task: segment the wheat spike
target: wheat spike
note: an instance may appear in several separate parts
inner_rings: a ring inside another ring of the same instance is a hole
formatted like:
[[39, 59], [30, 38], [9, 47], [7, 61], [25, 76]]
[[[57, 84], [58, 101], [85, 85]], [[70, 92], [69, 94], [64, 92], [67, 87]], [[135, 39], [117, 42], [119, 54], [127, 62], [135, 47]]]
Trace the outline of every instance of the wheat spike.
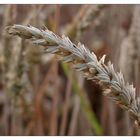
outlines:
[[55, 54], [61, 57], [62, 60], [68, 63], [72, 63], [75, 69], [79, 71], [83, 72], [84, 76], [89, 80], [97, 81], [102, 88], [104, 92], [104, 95], [106, 95], [116, 102], [120, 107], [129, 112], [131, 116], [135, 121], [140, 128], [140, 97], [136, 97], [135, 92], [135, 88], [127, 82], [126, 84], [123, 77], [123, 76], [121, 72], [115, 72], [113, 65], [110, 61], [106, 65], [104, 62], [105, 58], [105, 54], [99, 61], [94, 53], [95, 52], [90, 52], [83, 44], [79, 43], [76, 45], [70, 41], [68, 37], [64, 36], [60, 37], [55, 34], [47, 29], [45, 30], [39, 29], [29, 25], [30, 26], [18, 25], [16, 24], [12, 26], [8, 26], [6, 29], [9, 34], [13, 35], [17, 35], [25, 39], [29, 39], [35, 44], [45, 46], [45, 50], [43, 51], [46, 53], [50, 53]]

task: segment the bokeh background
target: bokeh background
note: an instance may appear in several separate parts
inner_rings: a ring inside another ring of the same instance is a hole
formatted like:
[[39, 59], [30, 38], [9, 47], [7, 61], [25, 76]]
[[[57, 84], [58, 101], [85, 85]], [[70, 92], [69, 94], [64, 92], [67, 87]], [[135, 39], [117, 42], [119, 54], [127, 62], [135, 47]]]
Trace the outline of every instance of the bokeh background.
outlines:
[[57, 58], [53, 55], [42, 53], [40, 47], [33, 45], [27, 40], [21, 40], [20, 38], [8, 36], [5, 31], [6, 26], [15, 24], [31, 25], [40, 28], [46, 27], [59, 35], [64, 34], [70, 38], [72, 42], [77, 44], [79, 41], [84, 44], [100, 58], [103, 54], [107, 54], [107, 61], [111, 60], [114, 66], [117, 71], [122, 71], [126, 80], [133, 84], [137, 89], [137, 96], [139, 96], [140, 72], [140, 5], [45, 5], [16, 5], [0, 5], [0, 135], [51, 135], [78, 135], [82, 136], [87, 135], [140, 135], [140, 131], [135, 125], [127, 113], [121, 109], [110, 100], [102, 95], [102, 90], [96, 83], [87, 80], [78, 72], [74, 71], [72, 67], [57, 60]]

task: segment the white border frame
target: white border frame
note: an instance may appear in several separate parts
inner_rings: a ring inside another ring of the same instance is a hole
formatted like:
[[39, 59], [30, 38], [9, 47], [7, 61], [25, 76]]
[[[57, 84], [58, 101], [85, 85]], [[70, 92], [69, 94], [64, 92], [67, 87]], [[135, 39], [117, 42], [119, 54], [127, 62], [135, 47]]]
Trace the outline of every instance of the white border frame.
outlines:
[[20, 1], [18, 0], [0, 0], [0, 4], [140, 4], [140, 1], [138, 0], [113, 0], [115, 1], [109, 0], [105, 0], [107, 1], [103, 0], [23, 0], [25, 1], [21, 0]]

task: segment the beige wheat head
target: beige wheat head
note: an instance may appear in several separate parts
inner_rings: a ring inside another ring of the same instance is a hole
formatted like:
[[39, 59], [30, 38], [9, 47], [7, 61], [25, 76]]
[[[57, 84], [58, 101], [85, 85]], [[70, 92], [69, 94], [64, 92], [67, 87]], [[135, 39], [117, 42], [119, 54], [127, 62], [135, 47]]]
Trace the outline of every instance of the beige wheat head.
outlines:
[[55, 54], [61, 57], [61, 60], [68, 63], [72, 63], [74, 67], [77, 71], [79, 71], [83, 72], [83, 76], [84, 76], [89, 80], [97, 81], [102, 88], [105, 96], [106, 94], [112, 100], [116, 102], [120, 107], [129, 112], [131, 116], [135, 121], [138, 125], [140, 128], [140, 97], [136, 97], [135, 92], [135, 88], [127, 82], [126, 84], [123, 77], [123, 76], [121, 72], [115, 72], [113, 65], [110, 61], [106, 65], [104, 62], [105, 58], [105, 54], [99, 61], [94, 53], [95, 52], [90, 52], [83, 44], [79, 43], [76, 45], [70, 41], [68, 37], [64, 36], [60, 37], [55, 34], [47, 29], [45, 30], [39, 29], [32, 26], [28, 26], [20, 25], [15, 24], [15, 25], [7, 27], [6, 29], [9, 34], [13, 35], [17, 35], [25, 39], [30, 39], [33, 43], [37, 45], [41, 45], [45, 47], [44, 52], [49, 53]]

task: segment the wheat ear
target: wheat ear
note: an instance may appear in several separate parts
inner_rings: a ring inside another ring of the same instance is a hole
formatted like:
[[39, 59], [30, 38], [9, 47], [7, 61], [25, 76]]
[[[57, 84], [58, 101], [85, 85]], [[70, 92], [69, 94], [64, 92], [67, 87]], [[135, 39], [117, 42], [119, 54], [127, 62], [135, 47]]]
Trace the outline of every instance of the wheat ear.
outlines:
[[55, 54], [61, 57], [61, 60], [68, 63], [72, 63], [74, 67], [77, 71], [81, 71], [88, 80], [92, 80], [98, 82], [99, 84], [102, 88], [104, 92], [104, 95], [106, 95], [116, 102], [120, 107], [129, 112], [131, 116], [135, 121], [140, 128], [140, 97], [136, 97], [135, 92], [135, 88], [127, 82], [126, 84], [123, 77], [123, 76], [121, 72], [115, 72], [113, 65], [110, 61], [106, 65], [104, 62], [105, 58], [105, 54], [99, 61], [94, 53], [95, 52], [90, 52], [83, 44], [79, 43], [76, 45], [69, 40], [69, 38], [64, 36], [60, 37], [55, 34], [47, 29], [44, 30], [40, 29], [34, 27], [29, 25], [30, 26], [18, 25], [16, 24], [12, 26], [8, 26], [6, 29], [9, 34], [13, 35], [17, 35], [23, 38], [32, 40], [33, 45], [34, 44], [41, 45], [45, 47], [44, 52], [49, 53]]

